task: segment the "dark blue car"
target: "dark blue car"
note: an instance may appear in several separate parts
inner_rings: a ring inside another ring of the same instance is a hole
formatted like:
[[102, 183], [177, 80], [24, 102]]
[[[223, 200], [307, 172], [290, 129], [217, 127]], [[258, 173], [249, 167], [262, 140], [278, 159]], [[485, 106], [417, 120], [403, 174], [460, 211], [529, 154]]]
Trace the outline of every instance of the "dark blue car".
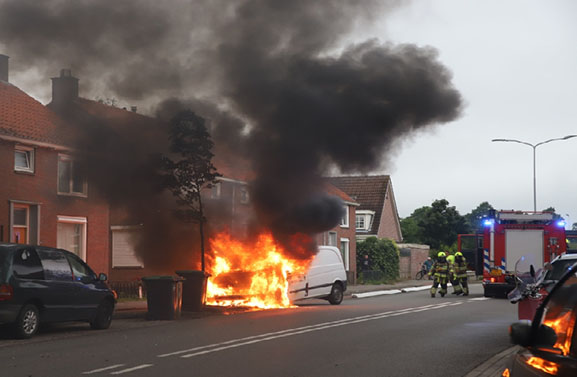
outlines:
[[10, 244], [0, 244], [0, 324], [12, 324], [18, 338], [28, 338], [37, 333], [40, 322], [87, 321], [93, 329], [107, 329], [110, 325], [117, 295], [106, 284], [107, 278], [105, 274], [96, 275], [87, 264], [74, 254], [60, 249], [34, 245]]

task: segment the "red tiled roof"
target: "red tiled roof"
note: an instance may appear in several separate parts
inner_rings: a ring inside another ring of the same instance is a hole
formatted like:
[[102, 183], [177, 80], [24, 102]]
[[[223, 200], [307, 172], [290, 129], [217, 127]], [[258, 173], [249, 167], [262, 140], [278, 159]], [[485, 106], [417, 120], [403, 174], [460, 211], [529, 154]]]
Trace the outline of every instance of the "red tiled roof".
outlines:
[[386, 175], [380, 175], [378, 176], [354, 176], [332, 177], [326, 178], [329, 182], [351, 196], [354, 200], [361, 205], [356, 210], [370, 210], [375, 212], [372, 227], [369, 233], [376, 233], [379, 227], [381, 215], [384, 205], [387, 186], [390, 181], [390, 176]]
[[332, 184], [327, 182], [325, 182], [325, 191], [330, 195], [338, 197], [344, 201], [344, 202], [353, 203], [357, 203], [357, 201], [356, 201], [343, 191], [338, 188]]
[[0, 135], [3, 135], [31, 141], [51, 144], [61, 146], [72, 146], [72, 136], [68, 125], [52, 111], [18, 88], [11, 84], [4, 82], [0, 82]]
[[[151, 144], [156, 146], [161, 145], [164, 141], [168, 142], [165, 134], [158, 133], [163, 125], [161, 120], [134, 112], [111, 106], [95, 101], [82, 98], [75, 99], [73, 104], [77, 109], [94, 118], [102, 121], [117, 134], [129, 139], [134, 132], [138, 132], [140, 137], [144, 136]], [[217, 145], [213, 149], [214, 156], [213, 163], [223, 177], [240, 181], [248, 182], [254, 179], [254, 174], [250, 168], [248, 161], [233, 155]]]

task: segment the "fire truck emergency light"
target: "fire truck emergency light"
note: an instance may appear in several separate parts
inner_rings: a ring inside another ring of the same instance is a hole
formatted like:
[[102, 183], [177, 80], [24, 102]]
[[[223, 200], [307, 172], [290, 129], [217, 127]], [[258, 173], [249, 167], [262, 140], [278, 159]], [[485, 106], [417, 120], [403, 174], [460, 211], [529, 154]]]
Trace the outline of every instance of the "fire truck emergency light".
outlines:
[[563, 228], [564, 228], [566, 224], [564, 220], [560, 220], [557, 222], [557, 226]]
[[486, 227], [488, 227], [492, 225], [494, 220], [492, 219], [486, 219], [483, 221], [483, 225]]

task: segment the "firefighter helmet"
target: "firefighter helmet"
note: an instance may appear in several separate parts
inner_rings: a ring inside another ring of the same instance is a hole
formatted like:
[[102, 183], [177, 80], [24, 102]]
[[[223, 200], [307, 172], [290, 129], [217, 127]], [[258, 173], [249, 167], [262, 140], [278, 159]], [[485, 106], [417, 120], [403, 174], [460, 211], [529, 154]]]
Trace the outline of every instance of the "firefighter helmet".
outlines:
[[444, 252], [439, 252], [437, 255], [438, 258], [442, 258], [446, 257], [446, 253]]
[[463, 257], [463, 254], [459, 251], [455, 253], [455, 257]]

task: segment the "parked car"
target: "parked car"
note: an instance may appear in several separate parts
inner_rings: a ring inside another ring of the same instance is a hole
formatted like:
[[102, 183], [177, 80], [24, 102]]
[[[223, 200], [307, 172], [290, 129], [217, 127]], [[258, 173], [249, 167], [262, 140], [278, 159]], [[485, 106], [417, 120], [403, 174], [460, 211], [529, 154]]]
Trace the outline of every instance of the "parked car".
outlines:
[[117, 295], [106, 284], [107, 276], [104, 274], [96, 275], [89, 266], [74, 254], [64, 250], [42, 246], [15, 244], [0, 244], [0, 324], [11, 324], [18, 338], [30, 338], [38, 331], [40, 323], [48, 322], [81, 321], [89, 322], [92, 329], [105, 329], [110, 326]]
[[543, 283], [544, 286], [549, 292], [558, 280], [559, 281], [561, 278], [573, 264], [577, 262], [577, 253], [566, 253], [556, 257], [551, 263], [549, 267], [545, 266], [546, 272]]
[[289, 297], [293, 302], [306, 299], [315, 298], [327, 299], [331, 304], [336, 305], [341, 303], [347, 287], [347, 279], [341, 254], [338, 248], [331, 246], [319, 246], [319, 251], [311, 262], [309, 268], [305, 274], [291, 276], [289, 280]]
[[503, 376], [517, 377], [540, 376], [577, 376], [577, 333], [576, 329], [577, 311], [577, 263], [574, 263], [559, 280], [552, 289], [536, 312], [532, 322], [524, 321], [514, 323], [510, 328], [510, 334], [512, 342], [522, 347], [520, 351], [513, 356], [509, 367], [503, 372]]

